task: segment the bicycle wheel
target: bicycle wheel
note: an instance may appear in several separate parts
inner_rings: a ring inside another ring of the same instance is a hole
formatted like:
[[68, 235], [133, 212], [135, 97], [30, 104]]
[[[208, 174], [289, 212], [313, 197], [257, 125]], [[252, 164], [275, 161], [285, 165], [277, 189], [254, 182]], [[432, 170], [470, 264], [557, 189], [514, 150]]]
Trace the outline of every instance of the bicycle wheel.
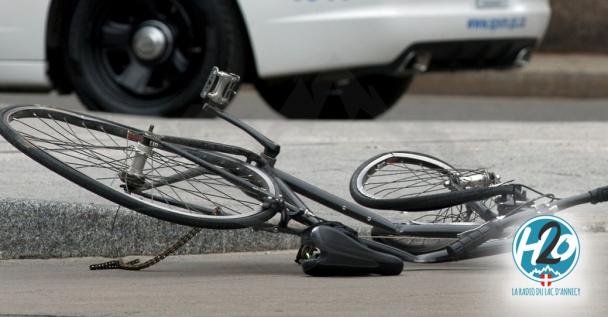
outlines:
[[[429, 231], [433, 230], [431, 224], [450, 224], [461, 227], [466, 224], [479, 223], [484, 222], [471, 206], [466, 204], [466, 197], [452, 187], [448, 186], [453, 180], [465, 180], [467, 176], [483, 174], [484, 170], [458, 170], [447, 163], [434, 157], [420, 153], [399, 151], [381, 154], [372, 158], [365, 162], [356, 170], [351, 179], [350, 186], [351, 195], [358, 203], [371, 208], [406, 211], [415, 211], [415, 217], [407, 213], [404, 226], [411, 226], [413, 229], [425, 224]], [[424, 253], [443, 248], [453, 242], [456, 237], [456, 233], [451, 237], [439, 232], [433, 237], [433, 232], [418, 233], [414, 230], [404, 235], [395, 235], [378, 228], [372, 228], [372, 235], [374, 240], [397, 247], [412, 253]], [[478, 207], [491, 210], [495, 205], [491, 197], [478, 202]], [[445, 206], [432, 211], [432, 205]], [[398, 217], [405, 218], [400, 214], [389, 217], [393, 220]], [[453, 204], [454, 199], [460, 199], [463, 203]], [[420, 206], [412, 207], [411, 202]], [[462, 183], [463, 188], [468, 184]]]
[[[493, 196], [497, 196], [500, 189], [490, 189], [486, 188], [494, 181], [494, 175], [482, 169], [474, 170], [455, 169], [447, 163], [428, 155], [412, 152], [389, 152], [372, 158], [361, 165], [352, 176], [350, 184], [350, 192], [354, 199], [361, 204], [371, 208], [418, 212], [433, 211], [437, 218], [429, 222], [454, 222], [471, 221], [475, 215], [460, 208], [462, 204], [476, 200], [484, 200]], [[453, 187], [457, 183], [459, 188]]]
[[[267, 220], [276, 212], [263, 206], [264, 198], [278, 196], [278, 189], [273, 180], [258, 168], [229, 156], [218, 153], [205, 152], [204, 159], [211, 164], [246, 181], [258, 190], [238, 186], [176, 153], [167, 150], [154, 142], [142, 148], [143, 131], [106, 120], [82, 114], [46, 107], [25, 105], [1, 109], [0, 134], [19, 150], [41, 164], [78, 185], [111, 201], [140, 213], [160, 219], [184, 225], [218, 229], [230, 229], [246, 227]], [[137, 160], [140, 164], [139, 173], [132, 172]], [[191, 153], [197, 153], [196, 149], [191, 149]], [[144, 152], [148, 158], [142, 160]]]

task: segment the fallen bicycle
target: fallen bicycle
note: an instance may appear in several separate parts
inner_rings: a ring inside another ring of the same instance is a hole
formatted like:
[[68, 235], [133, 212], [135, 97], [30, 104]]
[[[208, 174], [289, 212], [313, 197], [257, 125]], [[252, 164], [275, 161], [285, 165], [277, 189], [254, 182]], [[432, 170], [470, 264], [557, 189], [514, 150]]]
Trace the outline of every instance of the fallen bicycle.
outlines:
[[[429, 155], [404, 151], [388, 152], [369, 159], [356, 170], [350, 182], [350, 191], [357, 204], [347, 201], [274, 167], [281, 147], [248, 125], [221, 110], [236, 94], [240, 78], [215, 68], [203, 90], [204, 109], [243, 130], [265, 148], [260, 154], [235, 146], [206, 141], [155, 134], [153, 126], [143, 130], [87, 115], [38, 105], [12, 106], [1, 110], [0, 135], [32, 159], [69, 180], [111, 201], [145, 215], [194, 228], [189, 233], [164, 252], [146, 262], [117, 260], [90, 266], [93, 269], [143, 269], [160, 261], [186, 243], [202, 229], [233, 229], [249, 227], [301, 236], [303, 242], [296, 258], [308, 275], [354, 275], [367, 274], [398, 275], [403, 271], [403, 261], [429, 263], [481, 257], [509, 251], [511, 228], [535, 216], [555, 213], [582, 204], [608, 201], [608, 186], [561, 199], [514, 182], [502, 182], [498, 175], [484, 169], [460, 169]], [[301, 197], [307, 198], [372, 227], [371, 237], [363, 237], [348, 226], [317, 217]], [[400, 222], [391, 221], [375, 210], [385, 210], [389, 213], [421, 213], [419, 219]], [[277, 216], [281, 219], [273, 223], [267, 221]]]

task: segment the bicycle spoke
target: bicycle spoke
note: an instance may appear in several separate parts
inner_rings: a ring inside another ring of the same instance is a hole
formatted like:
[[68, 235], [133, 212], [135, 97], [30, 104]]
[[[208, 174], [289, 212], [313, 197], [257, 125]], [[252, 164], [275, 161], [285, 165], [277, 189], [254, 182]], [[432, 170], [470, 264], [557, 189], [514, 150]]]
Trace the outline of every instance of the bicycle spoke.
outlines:
[[[411, 158], [406, 155], [399, 157], [390, 157], [383, 161], [376, 162], [367, 171], [360, 186], [369, 196], [375, 199], [402, 199], [425, 196], [450, 192], [454, 190], [450, 185], [454, 181], [459, 181], [461, 186], [466, 188], [468, 184], [465, 177], [472, 176], [485, 172], [485, 169], [461, 169], [445, 168], [433, 163], [433, 160], [426, 161], [415, 158]], [[464, 204], [443, 209], [421, 213], [416, 213], [415, 221], [421, 221], [433, 223], [458, 222], [475, 222], [478, 218], [478, 214]], [[490, 199], [480, 203], [485, 204], [489, 208], [493, 208], [493, 203]]]
[[[220, 176], [177, 154], [162, 148], [152, 147], [147, 150], [135, 141], [131, 140], [129, 134], [133, 132], [140, 134], [140, 130], [128, 128], [99, 121], [93, 121], [77, 116], [70, 116], [61, 111], [36, 109], [23, 115], [15, 116], [10, 120], [12, 127], [25, 140], [41, 151], [104, 186], [143, 202], [147, 204], [193, 214], [202, 214], [216, 217], [252, 214], [260, 211], [262, 204], [260, 198]], [[226, 161], [227, 166], [217, 166], [252, 184], [267, 190], [267, 182], [259, 172], [253, 173], [248, 168], [239, 168], [239, 162]], [[139, 172], [134, 166], [136, 157], [140, 159], [145, 156], [145, 163]], [[233, 171], [232, 166], [237, 166]]]

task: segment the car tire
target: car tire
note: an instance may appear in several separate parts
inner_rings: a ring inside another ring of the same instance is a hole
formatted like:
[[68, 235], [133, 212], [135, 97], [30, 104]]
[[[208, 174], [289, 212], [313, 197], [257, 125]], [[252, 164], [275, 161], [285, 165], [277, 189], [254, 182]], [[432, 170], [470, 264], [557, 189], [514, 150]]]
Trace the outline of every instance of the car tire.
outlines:
[[90, 0], [78, 2], [71, 25], [68, 41], [67, 69], [77, 95], [89, 109], [142, 115], [165, 116], [179, 116], [188, 111], [192, 116], [189, 106], [198, 101], [199, 94], [213, 66], [217, 66], [227, 71], [242, 74], [245, 69], [245, 40], [238, 9], [234, 1], [216, 0], [173, 0], [169, 1], [149, 0], [124, 1], [112, 0]]
[[329, 79], [322, 76], [314, 77], [294, 77], [272, 80], [261, 80], [256, 83], [256, 87], [260, 94], [271, 107], [284, 116], [291, 119], [372, 119], [382, 114], [392, 107], [406, 91], [411, 81], [411, 77], [392, 77], [381, 75], [370, 75], [358, 77], [350, 75], [339, 79]]

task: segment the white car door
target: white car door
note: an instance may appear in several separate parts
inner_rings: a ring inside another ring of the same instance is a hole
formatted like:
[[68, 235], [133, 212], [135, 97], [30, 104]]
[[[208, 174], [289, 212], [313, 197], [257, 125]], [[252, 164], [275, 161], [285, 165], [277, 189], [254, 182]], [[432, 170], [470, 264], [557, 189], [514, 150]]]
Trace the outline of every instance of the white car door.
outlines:
[[45, 73], [45, 43], [47, 16], [49, 0], [0, 0], [0, 87], [7, 87], [42, 86], [47, 85], [47, 79]]

